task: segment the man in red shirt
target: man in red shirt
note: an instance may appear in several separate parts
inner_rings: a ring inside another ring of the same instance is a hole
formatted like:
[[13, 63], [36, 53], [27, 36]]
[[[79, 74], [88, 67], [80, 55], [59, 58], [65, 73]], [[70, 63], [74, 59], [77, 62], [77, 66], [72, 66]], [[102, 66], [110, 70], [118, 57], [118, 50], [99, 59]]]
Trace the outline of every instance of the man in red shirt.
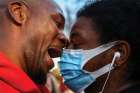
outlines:
[[53, 0], [0, 0], [0, 93], [49, 93], [48, 89], [44, 87], [44, 86], [46, 82], [46, 76], [49, 71], [53, 66], [53, 63], [51, 58], [49, 55], [48, 50], [52, 53], [51, 51], [57, 50], [55, 55], [60, 53], [63, 47], [66, 40], [63, 34], [58, 30], [63, 29], [64, 25], [64, 18], [61, 14], [61, 12], [59, 8], [51, 1]]

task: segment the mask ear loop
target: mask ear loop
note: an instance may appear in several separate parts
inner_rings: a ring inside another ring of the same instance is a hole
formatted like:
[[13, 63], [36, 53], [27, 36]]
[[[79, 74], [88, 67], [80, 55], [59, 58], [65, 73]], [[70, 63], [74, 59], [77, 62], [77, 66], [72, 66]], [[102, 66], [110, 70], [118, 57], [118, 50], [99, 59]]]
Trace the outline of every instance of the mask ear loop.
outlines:
[[96, 56], [108, 50], [114, 46], [118, 41], [113, 41], [115, 42], [109, 42], [111, 43], [104, 44], [93, 49], [88, 50], [84, 50], [83, 53], [84, 54], [83, 63], [81, 65], [81, 69], [83, 69], [84, 65], [91, 59]]
[[117, 58], [121, 57], [120, 56], [120, 53], [119, 52], [115, 52], [113, 59], [109, 67], [109, 71], [106, 79], [101, 91], [98, 93], [103, 93], [104, 90], [110, 76], [111, 70], [113, 66], [116, 59]]

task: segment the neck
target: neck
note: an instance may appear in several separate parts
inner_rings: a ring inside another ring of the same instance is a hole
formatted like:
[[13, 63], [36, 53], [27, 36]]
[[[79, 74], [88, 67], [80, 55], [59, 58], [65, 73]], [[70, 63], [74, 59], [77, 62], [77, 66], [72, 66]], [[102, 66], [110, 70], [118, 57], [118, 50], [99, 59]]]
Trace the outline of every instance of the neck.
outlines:
[[19, 55], [15, 52], [12, 50], [13, 51], [8, 51], [1, 48], [0, 51], [6, 55], [6, 57], [8, 57], [11, 61], [12, 63], [16, 65], [20, 68], [22, 69], [22, 66], [20, 61], [19, 60]]
[[125, 64], [121, 65], [120, 67], [118, 67], [113, 71], [112, 72], [110, 76], [110, 79], [109, 79], [105, 89], [104, 92], [105, 93], [116, 93], [119, 91], [117, 90], [121, 88], [119, 87], [121, 87], [125, 84], [126, 80], [127, 73], [126, 72], [127, 68], [127, 64]]
[[1, 41], [0, 46], [0, 51], [6, 55], [11, 61], [11, 62], [19, 67], [19, 68], [24, 69], [24, 66], [22, 60], [23, 59], [22, 56], [21, 51], [21, 47], [19, 46], [21, 46], [20, 42], [22, 41], [18, 39], [20, 38], [13, 37], [15, 36], [11, 37], [7, 36], [7, 38], [0, 38], [0, 43]]
[[21, 33], [20, 28], [16, 25], [12, 23], [10, 23], [12, 22], [8, 20], [6, 15], [0, 10], [1, 15], [0, 18], [1, 16], [0, 21], [0, 29], [1, 27], [0, 32], [0, 51], [6, 55], [11, 61], [12, 63], [16, 65], [20, 68], [23, 69], [24, 67], [22, 58], [23, 60], [21, 53], [23, 52], [21, 51], [22, 45], [22, 41], [25, 40], [21, 38]]

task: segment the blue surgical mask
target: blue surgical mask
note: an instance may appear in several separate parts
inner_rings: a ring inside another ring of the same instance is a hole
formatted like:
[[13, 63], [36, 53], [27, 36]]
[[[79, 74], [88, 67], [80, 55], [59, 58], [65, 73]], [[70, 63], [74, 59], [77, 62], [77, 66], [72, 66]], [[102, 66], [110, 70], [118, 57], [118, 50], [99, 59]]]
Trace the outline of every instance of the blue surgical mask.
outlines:
[[[64, 83], [71, 89], [75, 92], [78, 93], [82, 92], [85, 89], [97, 79], [95, 78], [97, 78], [103, 75], [108, 72], [109, 72], [110, 69], [109, 70], [110, 64], [108, 64], [105, 66], [101, 68], [96, 71], [92, 72], [89, 72], [85, 70], [83, 70], [84, 65], [91, 59], [100, 54], [108, 50], [113, 47], [116, 43], [117, 41], [113, 42], [110, 43], [106, 44], [105, 44], [93, 49], [87, 50], [80, 49], [76, 50], [68, 49], [64, 49], [62, 55], [60, 59], [59, 65], [61, 73], [64, 79]], [[112, 70], [113, 68], [113, 67], [111, 68]]]

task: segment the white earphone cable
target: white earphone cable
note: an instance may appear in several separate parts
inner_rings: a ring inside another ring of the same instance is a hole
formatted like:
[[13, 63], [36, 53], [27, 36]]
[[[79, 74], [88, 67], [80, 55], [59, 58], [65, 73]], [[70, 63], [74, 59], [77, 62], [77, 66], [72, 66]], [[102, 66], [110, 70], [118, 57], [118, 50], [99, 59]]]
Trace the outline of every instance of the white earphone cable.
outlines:
[[113, 59], [110, 65], [108, 74], [104, 84], [101, 91], [98, 93], [103, 93], [104, 90], [108, 80], [110, 76], [111, 70], [117, 57], [119, 56], [117, 55], [118, 56], [114, 55]]

